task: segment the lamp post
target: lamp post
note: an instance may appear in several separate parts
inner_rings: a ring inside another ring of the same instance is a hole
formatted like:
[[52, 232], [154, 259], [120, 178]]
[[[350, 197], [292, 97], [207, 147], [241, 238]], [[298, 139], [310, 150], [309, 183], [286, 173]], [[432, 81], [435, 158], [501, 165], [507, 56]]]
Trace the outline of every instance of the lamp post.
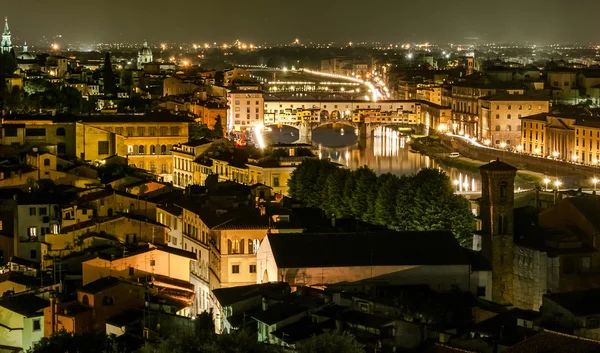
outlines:
[[545, 177], [543, 181], [545, 184], [545, 189], [547, 192], [548, 186], [548, 184], [552, 181], [547, 177]]
[[453, 183], [455, 186], [457, 190], [455, 191], [459, 191], [459, 187], [460, 181], [456, 179], [453, 181]]
[[560, 187], [562, 184], [562, 182], [561, 181], [557, 179], [554, 183], [555, 187], [556, 187], [554, 193], [554, 203], [556, 204], [557, 195]]
[[502, 150], [502, 159], [504, 159], [504, 153], [506, 146], [507, 146], [505, 142], [502, 142], [500, 145], [500, 146]]
[[600, 181], [598, 178], [594, 177], [592, 180], [592, 181], [594, 188], [594, 192], [596, 192], [597, 183]]

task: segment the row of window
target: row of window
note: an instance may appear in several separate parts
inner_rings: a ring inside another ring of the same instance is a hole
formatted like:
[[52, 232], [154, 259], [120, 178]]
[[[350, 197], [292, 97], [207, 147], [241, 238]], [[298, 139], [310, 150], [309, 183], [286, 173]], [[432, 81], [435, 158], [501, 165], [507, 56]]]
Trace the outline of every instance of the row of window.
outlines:
[[129, 145], [127, 149], [127, 154], [139, 154], [143, 155], [147, 152], [152, 155], [160, 154], [163, 155], [170, 154], [171, 150], [171, 145], [150, 145], [148, 150], [145, 145]]
[[[232, 240], [228, 239], [227, 243], [228, 249], [228, 254], [245, 254], [245, 247], [246, 239], [237, 240], [237, 239]], [[248, 254], [256, 254], [260, 245], [260, 241], [257, 239], [247, 239]]]
[[[142, 137], [146, 136], [146, 132], [148, 128], [148, 136], [179, 136], [180, 132], [180, 127], [171, 127], [170, 128], [164, 126], [159, 128], [153, 127], [145, 128], [147, 127], [137, 127], [137, 130], [133, 127], [127, 127], [124, 131], [124, 127], [118, 127], [114, 128], [114, 133], [120, 135], [124, 135], [123, 132], [125, 131], [127, 137], [137, 136]], [[105, 127], [104, 130], [111, 132], [113, 132], [113, 127]]]
[[[240, 265], [232, 265], [231, 273], [234, 274], [240, 274]], [[252, 265], [249, 265], [248, 273], [256, 273], [256, 265], [254, 264], [250, 264]]]
[[[500, 131], [502, 130], [500, 125], [496, 125], [495, 127], [495, 131]], [[512, 131], [512, 126], [510, 125], [506, 125], [506, 131]], [[521, 125], [516, 125], [515, 127], [515, 131], [520, 131]]]
[[[148, 170], [152, 173], [156, 174], [157, 172], [157, 165], [153, 162], [149, 162], [147, 171]], [[169, 173], [168, 169], [167, 164], [161, 164], [160, 169], [160, 174], [167, 174]], [[139, 163], [131, 164], [131, 166], [135, 168], [146, 169], [145, 166], [144, 162], [137, 162]]]

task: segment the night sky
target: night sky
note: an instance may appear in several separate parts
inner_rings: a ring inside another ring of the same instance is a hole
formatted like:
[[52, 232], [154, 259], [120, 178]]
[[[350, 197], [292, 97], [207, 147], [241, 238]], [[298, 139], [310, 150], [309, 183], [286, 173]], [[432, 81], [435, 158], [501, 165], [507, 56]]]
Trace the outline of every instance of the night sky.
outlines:
[[50, 3], [38, 0], [1, 0], [0, 5], [0, 17], [8, 16], [14, 36], [31, 41], [62, 34], [65, 42], [126, 41], [140, 42], [146, 39], [154, 43], [165, 41], [198, 42], [232, 42], [237, 39], [258, 44], [266, 42], [273, 44], [292, 42], [298, 36], [303, 42], [350, 41], [414, 42], [431, 41], [440, 43], [451, 42], [465, 42], [464, 37], [479, 37], [483, 42], [502, 41], [525, 41], [543, 43], [567, 42], [590, 43], [600, 42], [600, 30], [597, 26], [597, 17], [600, 12], [600, 0], [590, 0], [401, 0], [212, 0], [61, 0]]

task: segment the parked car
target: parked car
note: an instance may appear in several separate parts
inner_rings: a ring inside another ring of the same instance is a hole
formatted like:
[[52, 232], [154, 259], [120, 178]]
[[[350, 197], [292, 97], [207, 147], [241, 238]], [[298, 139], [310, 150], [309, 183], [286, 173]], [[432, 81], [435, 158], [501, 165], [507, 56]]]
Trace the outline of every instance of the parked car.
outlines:
[[460, 156], [461, 155], [457, 152], [453, 152], [449, 154], [448, 157], [452, 158], [456, 158]]

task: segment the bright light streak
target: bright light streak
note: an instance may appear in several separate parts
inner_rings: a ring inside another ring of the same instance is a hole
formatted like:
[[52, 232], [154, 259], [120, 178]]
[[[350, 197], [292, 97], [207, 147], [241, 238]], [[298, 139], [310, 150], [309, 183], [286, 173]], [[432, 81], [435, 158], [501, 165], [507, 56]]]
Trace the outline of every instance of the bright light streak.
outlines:
[[256, 141], [261, 149], [265, 148], [266, 146], [262, 133], [263, 128], [264, 128], [262, 124], [258, 124], [254, 129], [254, 132], [256, 140]]

